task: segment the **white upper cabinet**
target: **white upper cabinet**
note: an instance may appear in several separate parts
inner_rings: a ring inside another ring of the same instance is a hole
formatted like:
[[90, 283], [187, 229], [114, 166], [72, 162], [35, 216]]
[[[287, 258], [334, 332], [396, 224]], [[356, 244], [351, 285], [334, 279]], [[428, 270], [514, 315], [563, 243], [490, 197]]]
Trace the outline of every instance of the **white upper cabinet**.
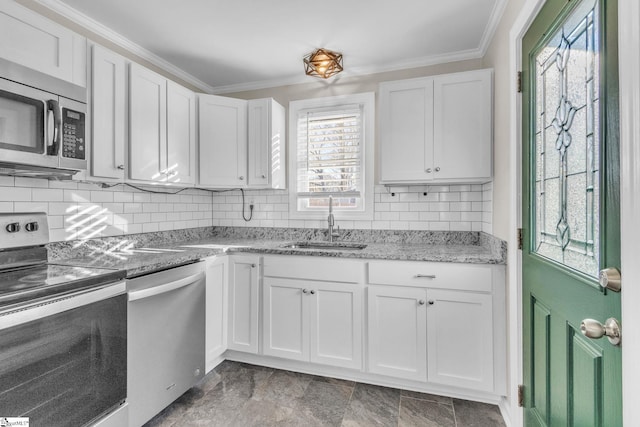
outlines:
[[420, 181], [432, 178], [426, 171], [432, 160], [433, 152], [433, 79], [426, 78], [392, 82], [387, 82], [380, 85], [381, 155], [381, 164], [382, 182], [405, 182]]
[[209, 187], [246, 187], [247, 183], [247, 101], [233, 98], [200, 94], [199, 99], [199, 185]]
[[133, 180], [173, 183], [178, 185], [193, 184], [195, 180], [195, 152], [196, 146], [195, 113], [195, 97], [194, 93], [139, 65], [132, 63], [130, 67], [129, 84], [129, 154], [128, 177]]
[[132, 63], [130, 67], [129, 102], [130, 127], [129, 150], [129, 161], [128, 174], [130, 179], [145, 181], [162, 181], [166, 176], [167, 154], [166, 150], [167, 144], [166, 87], [167, 79], [139, 65]]
[[13, 1], [1, 1], [0, 6], [0, 27], [3, 31], [0, 40], [0, 54], [3, 59], [31, 68], [54, 77], [68, 81], [86, 88], [86, 38], [56, 23]]
[[486, 182], [492, 178], [492, 70], [487, 69], [460, 73], [384, 83], [380, 83], [381, 183], [466, 182]]
[[170, 182], [178, 184], [194, 184], [196, 179], [196, 110], [195, 93], [171, 81], [167, 81], [167, 177]]
[[91, 103], [91, 159], [90, 174], [96, 178], [123, 181], [125, 177], [125, 152], [127, 135], [126, 130], [127, 117], [126, 112], [126, 59], [98, 45], [92, 45], [91, 75]]
[[286, 151], [285, 126], [285, 109], [271, 98], [248, 100], [248, 186], [252, 188], [263, 188], [282, 189], [286, 188], [286, 175], [285, 170], [286, 160], [285, 155]]
[[440, 76], [434, 79], [433, 166], [434, 180], [489, 180], [492, 175], [492, 130], [493, 126], [492, 103], [492, 70], [487, 69], [476, 71]]

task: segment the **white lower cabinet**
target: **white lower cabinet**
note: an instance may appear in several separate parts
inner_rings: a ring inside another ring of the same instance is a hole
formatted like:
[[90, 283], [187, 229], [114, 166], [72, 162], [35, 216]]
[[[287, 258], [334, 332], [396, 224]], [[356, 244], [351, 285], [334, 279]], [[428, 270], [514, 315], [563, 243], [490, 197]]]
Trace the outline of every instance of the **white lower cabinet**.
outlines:
[[418, 381], [427, 381], [427, 351], [426, 294], [426, 289], [380, 286], [369, 286], [368, 291], [368, 354], [369, 372]]
[[227, 349], [250, 354], [226, 353], [233, 359], [278, 366], [285, 369], [317, 371], [321, 375], [349, 376], [347, 369], [356, 377], [444, 394], [495, 398], [506, 394], [506, 347], [504, 266], [434, 262], [370, 260], [300, 256], [234, 254], [210, 259], [207, 265], [207, 370], [224, 356]]
[[225, 302], [227, 298], [228, 261], [227, 256], [209, 258], [206, 262], [206, 311], [205, 344], [205, 367], [207, 372], [214, 368], [227, 347], [226, 339], [227, 335], [227, 305]]
[[340, 367], [359, 369], [362, 363], [361, 347], [362, 315], [362, 287], [358, 285], [309, 281], [296, 279], [265, 277], [263, 289], [263, 354], [278, 357]]
[[433, 289], [427, 291], [427, 342], [428, 378], [429, 382], [485, 391], [494, 391], [494, 350], [492, 297], [490, 294]]
[[370, 261], [367, 296], [368, 308], [368, 372], [399, 378], [498, 394], [504, 393], [504, 363], [505, 358], [504, 297], [504, 270], [502, 266], [396, 261]]
[[229, 259], [228, 318], [228, 335], [227, 339], [228, 349], [253, 353], [258, 353], [259, 289], [259, 275], [260, 257], [253, 255], [231, 255]]

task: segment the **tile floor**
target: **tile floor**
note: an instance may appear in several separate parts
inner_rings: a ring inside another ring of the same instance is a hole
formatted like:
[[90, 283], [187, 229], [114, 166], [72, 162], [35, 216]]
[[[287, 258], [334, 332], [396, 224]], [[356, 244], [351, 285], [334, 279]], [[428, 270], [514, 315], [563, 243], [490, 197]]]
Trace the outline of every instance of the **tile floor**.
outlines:
[[333, 426], [356, 427], [391, 426], [449, 427], [482, 427], [505, 426], [497, 406], [444, 397], [291, 372], [229, 361], [225, 361], [212, 371], [196, 386], [188, 391], [171, 405], [147, 423], [145, 427], [228, 426]]

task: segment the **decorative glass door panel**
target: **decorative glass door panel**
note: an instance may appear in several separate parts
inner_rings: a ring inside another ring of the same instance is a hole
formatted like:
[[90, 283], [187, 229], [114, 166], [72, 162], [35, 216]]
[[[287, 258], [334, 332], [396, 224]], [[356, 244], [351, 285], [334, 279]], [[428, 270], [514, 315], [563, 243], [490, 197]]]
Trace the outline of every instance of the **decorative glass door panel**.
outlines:
[[583, 2], [561, 25], [547, 43], [534, 54], [535, 61], [533, 70], [535, 105], [533, 109], [533, 118], [535, 141], [535, 159], [532, 165], [535, 169], [534, 200], [534, 253], [591, 276], [597, 277], [599, 268], [599, 192], [600, 186], [599, 163], [599, 76], [598, 5], [594, 0]]

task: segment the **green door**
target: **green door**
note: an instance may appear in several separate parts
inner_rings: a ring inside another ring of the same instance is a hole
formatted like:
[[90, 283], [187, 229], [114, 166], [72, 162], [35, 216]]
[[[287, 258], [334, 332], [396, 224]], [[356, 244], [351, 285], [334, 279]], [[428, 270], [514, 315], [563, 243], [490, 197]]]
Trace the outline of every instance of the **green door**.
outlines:
[[597, 339], [584, 336], [580, 327], [584, 319], [594, 319], [604, 324], [608, 318], [620, 319], [620, 293], [599, 287], [599, 270], [620, 265], [618, 106], [617, 75], [617, 2], [610, 0], [547, 0], [523, 40], [523, 163], [522, 189], [523, 211], [523, 321], [524, 413], [526, 426], [622, 426], [621, 349], [604, 337]]

